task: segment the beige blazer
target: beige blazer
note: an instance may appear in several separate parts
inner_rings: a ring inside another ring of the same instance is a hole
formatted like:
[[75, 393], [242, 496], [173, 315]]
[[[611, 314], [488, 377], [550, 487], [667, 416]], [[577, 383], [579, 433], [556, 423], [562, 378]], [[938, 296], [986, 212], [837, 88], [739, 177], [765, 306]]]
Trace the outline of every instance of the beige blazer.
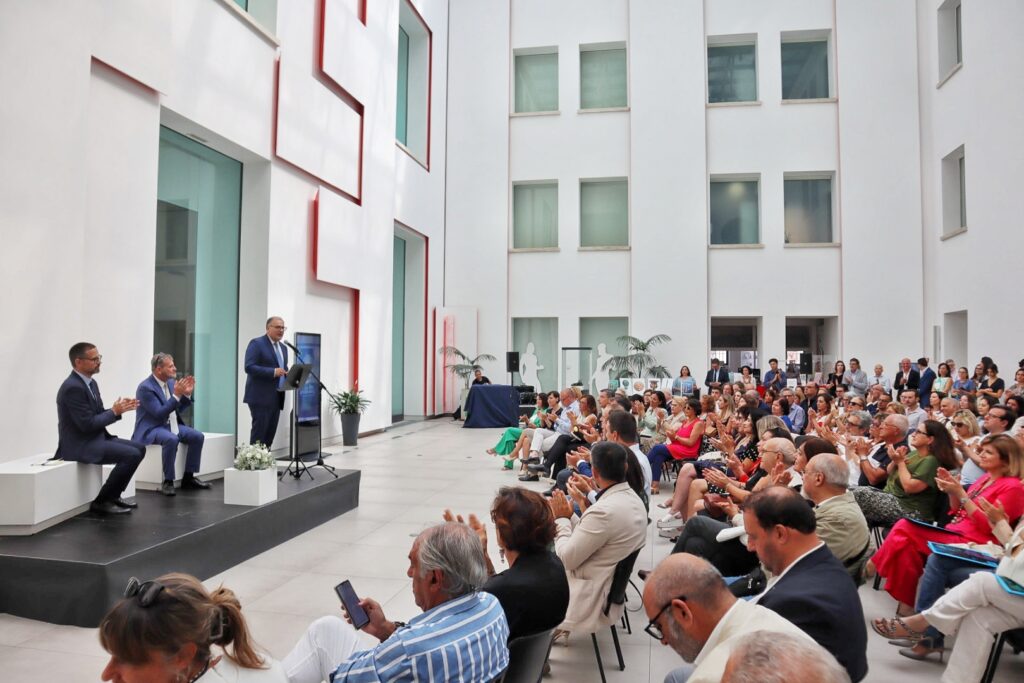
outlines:
[[803, 631], [784, 618], [768, 608], [740, 599], [734, 605], [719, 623], [718, 627], [704, 645], [694, 662], [696, 668], [686, 683], [719, 683], [722, 677], [729, 658], [740, 637], [761, 630], [801, 636], [811, 640]]
[[606, 489], [596, 503], [584, 511], [581, 517], [556, 519], [555, 552], [565, 565], [570, 591], [570, 601], [565, 620], [560, 627], [565, 630], [592, 633], [618, 620], [621, 616], [622, 606], [613, 605], [607, 617], [601, 613], [610, 590], [615, 567], [617, 563], [645, 544], [646, 537], [647, 513], [640, 498], [630, 489], [627, 483], [620, 483]]

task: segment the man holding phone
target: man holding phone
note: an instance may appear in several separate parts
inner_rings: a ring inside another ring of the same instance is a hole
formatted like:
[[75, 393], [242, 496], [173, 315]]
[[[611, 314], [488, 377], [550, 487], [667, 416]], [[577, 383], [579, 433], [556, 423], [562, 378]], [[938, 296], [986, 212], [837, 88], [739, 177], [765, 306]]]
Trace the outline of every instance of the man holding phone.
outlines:
[[[291, 683], [319, 683], [326, 680], [336, 683], [362, 683], [415, 680], [460, 680], [485, 683], [497, 678], [508, 666], [508, 624], [502, 607], [494, 596], [479, 590], [487, 579], [486, 564], [481, 543], [475, 532], [466, 525], [450, 522], [428, 528], [417, 537], [409, 554], [410, 566], [408, 571], [416, 603], [424, 612], [407, 623], [388, 621], [379, 603], [369, 598], [358, 599], [348, 581], [335, 588], [346, 609], [348, 622], [332, 615], [316, 620], [282, 662]], [[381, 640], [380, 646], [356, 652], [359, 639], [357, 628]]]

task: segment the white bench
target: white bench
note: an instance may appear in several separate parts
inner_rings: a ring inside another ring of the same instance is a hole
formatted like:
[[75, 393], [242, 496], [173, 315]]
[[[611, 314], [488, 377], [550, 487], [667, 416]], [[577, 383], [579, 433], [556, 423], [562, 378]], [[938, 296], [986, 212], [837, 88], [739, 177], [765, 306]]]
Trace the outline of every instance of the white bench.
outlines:
[[[198, 476], [211, 479], [223, 477], [223, 470], [233, 467], [236, 441], [234, 434], [204, 433], [205, 438]], [[163, 480], [162, 459], [162, 448], [159, 444], [147, 445], [145, 457], [134, 475], [139, 489], [146, 490], [159, 490]], [[179, 444], [175, 464], [175, 485], [179, 486], [184, 473], [187, 448], [186, 444]]]
[[[58, 461], [44, 466], [52, 454], [40, 454], [0, 464], [0, 535], [30, 535], [54, 525], [86, 510], [113, 469], [113, 465], [100, 466], [69, 461]], [[122, 495], [127, 498], [135, 495], [135, 483], [133, 478]]]

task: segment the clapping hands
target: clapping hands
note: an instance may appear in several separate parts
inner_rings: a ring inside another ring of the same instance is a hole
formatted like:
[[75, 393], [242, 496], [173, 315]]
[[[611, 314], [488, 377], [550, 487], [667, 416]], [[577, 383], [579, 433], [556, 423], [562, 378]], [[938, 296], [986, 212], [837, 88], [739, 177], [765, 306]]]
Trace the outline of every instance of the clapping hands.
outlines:
[[[478, 536], [482, 544], [485, 556], [487, 551], [487, 535], [486, 526], [477, 518], [475, 514], [468, 515], [468, 525]], [[450, 509], [445, 509], [443, 515], [444, 522], [457, 522], [461, 524], [467, 524], [462, 515], [454, 515]]]

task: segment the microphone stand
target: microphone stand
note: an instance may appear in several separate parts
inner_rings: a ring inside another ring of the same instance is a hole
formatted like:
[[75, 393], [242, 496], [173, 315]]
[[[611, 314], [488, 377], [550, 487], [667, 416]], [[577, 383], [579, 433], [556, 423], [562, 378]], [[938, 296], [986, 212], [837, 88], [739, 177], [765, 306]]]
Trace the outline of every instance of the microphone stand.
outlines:
[[[337, 480], [338, 476], [335, 472], [336, 468], [325, 463], [323, 459], [322, 444], [322, 416], [318, 416], [317, 424], [318, 426], [318, 436], [317, 459], [316, 463], [308, 466], [310, 468], [315, 467], [319, 467], [323, 468], [327, 471]], [[322, 382], [317, 373], [313, 371], [311, 366], [310, 374], [317, 384], [320, 390], [326, 393], [330, 398], [336, 402], [336, 397]], [[284, 342], [295, 354], [297, 359], [302, 362], [306, 362], [299, 350], [289, 342]], [[298, 392], [294, 400], [298, 399]], [[298, 459], [298, 452], [296, 456]]]

